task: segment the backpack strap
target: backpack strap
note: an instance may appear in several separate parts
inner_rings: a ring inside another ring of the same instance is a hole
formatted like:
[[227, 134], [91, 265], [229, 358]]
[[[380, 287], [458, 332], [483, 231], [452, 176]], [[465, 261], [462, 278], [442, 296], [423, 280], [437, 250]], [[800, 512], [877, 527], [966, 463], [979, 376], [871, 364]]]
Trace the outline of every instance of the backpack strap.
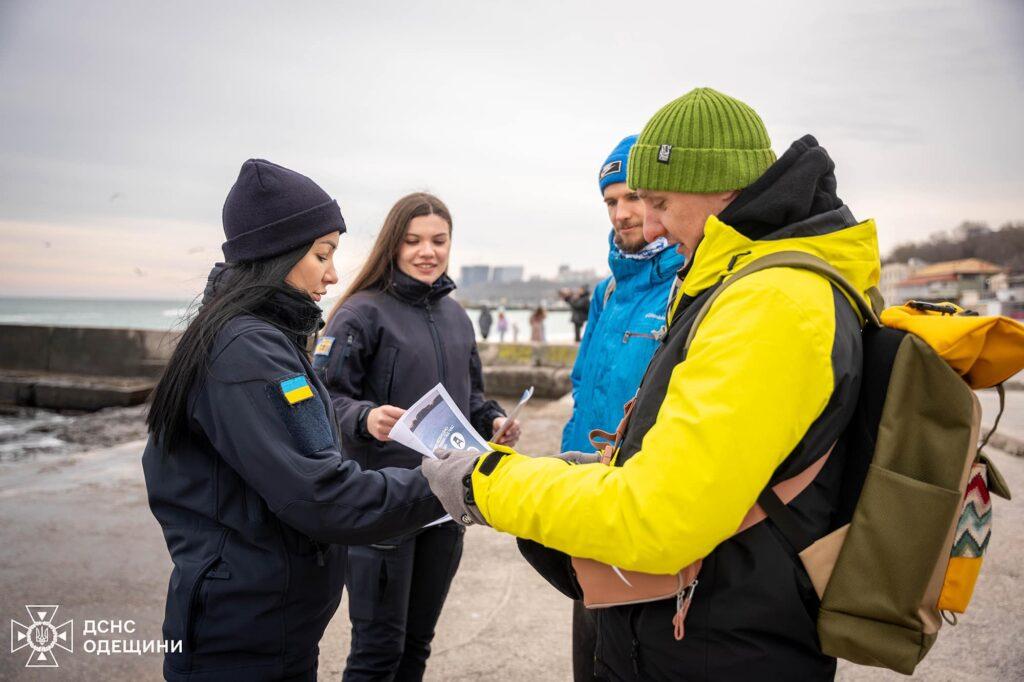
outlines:
[[[882, 309], [882, 298], [874, 286], [868, 293], [870, 303], [828, 262], [809, 253], [797, 251], [781, 251], [756, 259], [742, 268], [728, 279], [723, 281], [702, 306], [689, 330], [683, 353], [688, 351], [698, 327], [716, 300], [728, 287], [746, 276], [771, 268], [784, 267], [803, 269], [813, 272], [829, 280], [843, 292], [868, 326], [881, 327], [877, 311]], [[795, 514], [787, 505], [797, 495], [810, 485], [826, 462], [832, 450], [830, 449], [810, 466], [792, 479], [787, 480], [786, 494], [769, 486], [765, 487], [744, 523], [750, 520], [754, 522], [740, 528], [744, 529], [766, 518], [770, 518], [786, 539], [798, 553], [817, 540], [804, 532]]]
[[700, 324], [716, 300], [728, 287], [744, 277], [770, 268], [781, 267], [797, 268], [812, 271], [829, 280], [843, 292], [855, 307], [866, 324], [875, 327], [881, 327], [877, 312], [882, 306], [881, 296], [874, 287], [868, 292], [871, 302], [866, 301], [861, 293], [852, 285], [830, 264], [821, 258], [805, 252], [795, 251], [781, 251], [756, 259], [722, 282], [701, 307], [689, 331], [684, 348], [684, 352], [688, 350]]
[[997, 429], [1005, 408], [1005, 392], [1004, 383], [1000, 382], [996, 387], [999, 399], [999, 409], [993, 425], [978, 447], [979, 452], [986, 446], [990, 439]]
[[603, 297], [602, 308], [607, 307], [608, 302], [610, 298], [616, 287], [616, 280], [613, 274], [610, 278], [609, 283], [605, 290]]

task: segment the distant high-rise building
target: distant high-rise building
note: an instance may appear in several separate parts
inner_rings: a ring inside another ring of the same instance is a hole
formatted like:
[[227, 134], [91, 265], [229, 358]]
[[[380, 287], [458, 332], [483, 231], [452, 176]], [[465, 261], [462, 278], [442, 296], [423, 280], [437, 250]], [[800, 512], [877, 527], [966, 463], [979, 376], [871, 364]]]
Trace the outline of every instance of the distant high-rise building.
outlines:
[[491, 268], [487, 265], [473, 265], [469, 266], [462, 266], [461, 271], [461, 286], [471, 286], [480, 283], [485, 283], [489, 281]]
[[524, 267], [517, 265], [515, 266], [495, 266], [492, 271], [491, 281], [499, 283], [513, 283], [523, 281], [524, 275]]

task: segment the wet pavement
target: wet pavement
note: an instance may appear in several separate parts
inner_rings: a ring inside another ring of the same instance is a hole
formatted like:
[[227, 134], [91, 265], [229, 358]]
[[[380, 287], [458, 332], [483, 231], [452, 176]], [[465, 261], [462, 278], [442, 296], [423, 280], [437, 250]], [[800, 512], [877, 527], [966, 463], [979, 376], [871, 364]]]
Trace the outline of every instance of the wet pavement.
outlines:
[[[50, 422], [32, 438], [48, 435], [65, 444], [0, 462], [0, 617], [26, 623], [25, 604], [60, 604], [54, 623], [75, 619], [75, 652], [54, 651], [60, 670], [26, 670], [27, 650], [0, 653], [0, 679], [138, 680], [160, 678], [161, 657], [155, 654], [98, 656], [81, 650], [84, 619], [135, 620], [133, 639], [159, 639], [170, 563], [160, 531], [147, 506], [139, 456], [145, 442], [136, 440], [116, 446], [91, 449], [58, 437], [71, 437], [67, 418]], [[571, 680], [569, 650], [570, 604], [533, 572], [519, 556], [512, 537], [473, 527], [467, 532], [464, 558], [441, 618], [427, 672], [427, 680]], [[1024, 590], [1024, 503], [1024, 460], [997, 453], [992, 456], [1019, 498], [1014, 502], [995, 501], [995, 533], [972, 606], [956, 628], [944, 628], [935, 647], [913, 677], [928, 680], [1021, 680], [1024, 667]], [[538, 402], [527, 407], [521, 451], [547, 453], [557, 450], [561, 426], [568, 416], [567, 404]], [[348, 646], [347, 601], [343, 601], [321, 644], [320, 673], [325, 680], [339, 678]], [[907, 679], [899, 675], [842, 663], [838, 679], [847, 681]], [[141, 417], [110, 414], [107, 425], [116, 430]], [[101, 428], [90, 431], [82, 421], [73, 432], [100, 437]], [[1016, 403], [1007, 428], [1024, 417]], [[0, 444], [5, 436], [7, 423], [0, 421]], [[1011, 392], [1014, 401], [1024, 397], [1023, 392]]]

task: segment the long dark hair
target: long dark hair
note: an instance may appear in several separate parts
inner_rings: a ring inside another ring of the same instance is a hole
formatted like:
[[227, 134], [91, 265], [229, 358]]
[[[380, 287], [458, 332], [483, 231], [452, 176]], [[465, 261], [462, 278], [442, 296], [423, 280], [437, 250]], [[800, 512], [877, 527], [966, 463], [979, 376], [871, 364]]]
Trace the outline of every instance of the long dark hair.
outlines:
[[[202, 302], [183, 333], [152, 394], [150, 407], [146, 419], [149, 432], [160, 438], [165, 451], [171, 451], [189, 440], [188, 399], [190, 391], [208, 368], [211, 347], [218, 334], [229, 321], [242, 314], [251, 314], [266, 318], [259, 312], [266, 309], [272, 297], [283, 295], [298, 301], [307, 295], [284, 282], [294, 265], [312, 248], [310, 243], [290, 251], [268, 259], [227, 265], [220, 273], [212, 275]], [[298, 335], [307, 330], [287, 329], [283, 330]], [[267, 319], [276, 326], [283, 327], [279, 319]]]
[[330, 320], [345, 301], [355, 293], [368, 289], [383, 289], [390, 284], [398, 251], [410, 223], [414, 218], [429, 215], [437, 215], [448, 223], [450, 237], [452, 230], [452, 219], [448, 208], [438, 197], [425, 192], [417, 192], [403, 197], [396, 202], [387, 215], [370, 254], [359, 272], [344, 293], [333, 306], [327, 319]]

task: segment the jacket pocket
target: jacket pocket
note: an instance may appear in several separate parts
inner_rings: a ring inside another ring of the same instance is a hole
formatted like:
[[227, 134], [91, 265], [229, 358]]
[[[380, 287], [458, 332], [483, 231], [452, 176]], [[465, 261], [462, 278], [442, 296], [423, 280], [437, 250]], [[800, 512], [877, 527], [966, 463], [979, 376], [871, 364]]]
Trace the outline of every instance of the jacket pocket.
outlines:
[[219, 556], [214, 556], [202, 566], [190, 590], [186, 618], [185, 643], [190, 651], [195, 651], [198, 631], [206, 609], [205, 603], [207, 582], [211, 580], [226, 579], [231, 578], [226, 566], [223, 566]]

